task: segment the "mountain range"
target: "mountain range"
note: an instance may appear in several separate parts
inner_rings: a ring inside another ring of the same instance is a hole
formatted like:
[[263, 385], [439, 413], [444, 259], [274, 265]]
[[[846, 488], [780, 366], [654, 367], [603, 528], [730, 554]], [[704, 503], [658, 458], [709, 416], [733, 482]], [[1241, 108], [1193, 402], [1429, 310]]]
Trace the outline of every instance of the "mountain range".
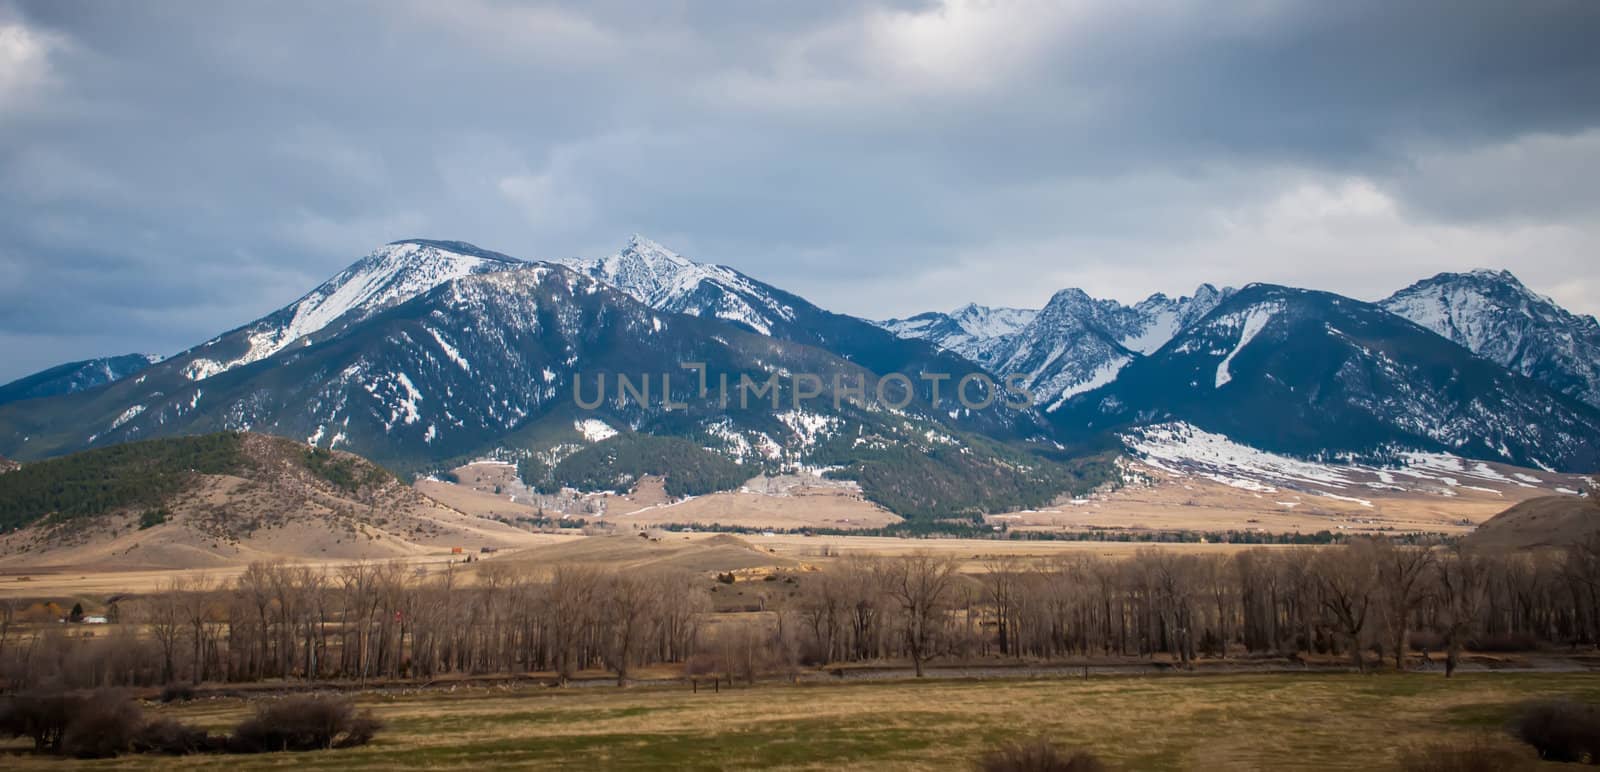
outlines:
[[[876, 323], [832, 312], [729, 267], [698, 262], [637, 235], [611, 256], [555, 262], [525, 261], [460, 242], [413, 239], [384, 245], [284, 308], [166, 359], [64, 365], [0, 388], [27, 396], [0, 406], [0, 452], [25, 462], [139, 439], [246, 429], [358, 453], [405, 473], [424, 473], [489, 453], [529, 459], [545, 470], [569, 469], [583, 458], [583, 484], [604, 487], [639, 476], [621, 461], [668, 453], [687, 466], [697, 447], [750, 471], [806, 469], [860, 481], [867, 496], [901, 514], [942, 517], [1033, 505], [1105, 479], [1095, 460], [1132, 427], [1176, 420], [1272, 451], [1337, 460], [1424, 450], [1580, 473], [1600, 469], [1600, 338], [1594, 318], [1571, 314], [1504, 273], [1440, 274], [1373, 304], [1311, 290], [1256, 284], [1237, 290], [1204, 284], [1187, 297], [1152, 296], [1131, 306], [1066, 288], [1038, 310], [970, 306]], [[951, 394], [958, 381], [1015, 378], [1033, 394], [1036, 409], [964, 404]], [[778, 384], [752, 404], [724, 404], [717, 388], [703, 393], [685, 362], [700, 363], [708, 378]], [[852, 398], [851, 383], [871, 394], [898, 374], [911, 386], [904, 406]], [[644, 402], [621, 394], [619, 376], [657, 396]], [[602, 383], [611, 389], [593, 410], [576, 404]], [[818, 376], [814, 395], [793, 380], [800, 373]], [[689, 445], [646, 442], [653, 435], [689, 439]]]
[[1376, 305], [1326, 293], [1258, 283], [1241, 289], [1153, 353], [1130, 363], [1113, 383], [1074, 397], [1053, 417], [1065, 431], [1180, 420], [1258, 447], [1306, 456], [1380, 457], [1406, 451], [1434, 451], [1551, 470], [1593, 470], [1600, 467], [1600, 410], [1561, 394], [1536, 381], [1509, 370]]
[[[1044, 503], [1078, 478], [1043, 439], [1053, 430], [1035, 414], [994, 405], [971, 410], [919, 383], [903, 405], [889, 407], [834, 392], [839, 384], [876, 392], [882, 373], [983, 373], [974, 363], [921, 342], [899, 338], [867, 322], [834, 314], [728, 271], [691, 264], [637, 238], [611, 264], [627, 268], [634, 259], [658, 272], [628, 272], [632, 293], [563, 264], [521, 261], [452, 242], [408, 241], [386, 245], [287, 307], [104, 387], [0, 409], [0, 447], [25, 460], [154, 437], [222, 431], [264, 432], [360, 454], [401, 470], [423, 472], [500, 450], [535, 455], [551, 464], [591, 443], [617, 445], [652, 435], [682, 436], [749, 467], [749, 474], [804, 466], [859, 480], [868, 494], [905, 512], [975, 513], [993, 507]], [[704, 273], [706, 280], [651, 283], [668, 266]], [[736, 299], [773, 317], [718, 318]], [[703, 393], [685, 362], [700, 363], [714, 388]], [[815, 375], [816, 393], [803, 400], [795, 373]], [[650, 396], [642, 402], [621, 392], [620, 375]], [[602, 383], [610, 389], [602, 403], [585, 411], [576, 403], [599, 396]], [[737, 388], [745, 382], [774, 389], [754, 396]], [[685, 292], [702, 304], [684, 305]]]

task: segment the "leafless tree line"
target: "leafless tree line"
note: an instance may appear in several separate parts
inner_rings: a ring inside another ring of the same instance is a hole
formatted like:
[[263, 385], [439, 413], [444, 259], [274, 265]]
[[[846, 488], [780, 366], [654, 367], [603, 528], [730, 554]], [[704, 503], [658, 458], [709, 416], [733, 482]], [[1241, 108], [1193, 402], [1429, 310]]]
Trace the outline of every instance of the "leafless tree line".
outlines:
[[551, 671], [564, 680], [581, 669], [606, 668], [625, 682], [633, 666], [684, 660], [695, 646], [698, 618], [706, 611], [703, 583], [688, 573], [604, 571], [584, 566], [562, 566], [543, 572], [524, 571], [511, 564], [480, 563], [469, 583], [454, 564], [436, 576], [424, 577], [402, 563], [357, 563], [331, 570], [279, 563], [255, 563], [229, 583], [180, 578], [154, 593], [119, 603], [118, 622], [107, 635], [84, 639], [81, 626], [18, 626], [8, 637], [0, 629], [0, 664], [9, 684], [79, 687], [215, 681], [431, 678], [439, 675]]
[[1446, 671], [1453, 671], [1464, 649], [1523, 649], [1538, 645], [1591, 646], [1600, 641], [1600, 544], [1599, 540], [1562, 552], [1483, 554], [1452, 547], [1403, 546], [1384, 541], [1359, 541], [1340, 547], [1252, 550], [1211, 556], [1150, 547], [1129, 559], [1102, 559], [1084, 554], [1034, 562], [1005, 557], [988, 560], [970, 577], [956, 573], [953, 562], [922, 556], [901, 560], [856, 560], [808, 582], [778, 613], [793, 616], [803, 633], [797, 657], [807, 663], [906, 658], [920, 675], [923, 661], [933, 656], [1026, 658], [1047, 661], [1163, 656], [1184, 667], [1201, 657], [1336, 655], [1365, 670], [1375, 659], [1406, 668], [1408, 651], [1427, 650], [1444, 655]]
[[761, 597], [761, 613], [711, 614], [714, 582], [695, 573], [564, 566], [537, 572], [490, 560], [479, 565], [470, 580], [455, 566], [427, 577], [400, 563], [360, 563], [329, 570], [278, 563], [256, 563], [232, 581], [177, 580], [157, 592], [124, 601], [108, 634], [86, 638], [66, 625], [20, 624], [14, 606], [0, 606], [0, 673], [11, 688], [39, 685], [77, 687], [221, 681], [431, 678], [448, 674], [552, 673], [563, 682], [581, 671], [608, 670], [622, 683], [641, 665], [684, 662], [686, 673], [748, 678], [833, 663], [908, 663], [919, 676], [930, 659], [1012, 658], [1057, 662], [1150, 657], [1185, 667], [1200, 658], [1323, 655], [1346, 657], [1359, 669], [1381, 660], [1402, 669], [1417, 649], [1443, 654], [1448, 673], [1464, 650], [1593, 645], [1600, 641], [1600, 539], [1563, 551], [1483, 555], [1453, 546], [1405, 546], [1375, 540], [1328, 548], [1256, 549], [1225, 555], [1150, 548], [1124, 560], [1075, 555], [1043, 560], [994, 557], [963, 572], [955, 560], [924, 554], [893, 558], [849, 557], [817, 572], [794, 572], [781, 581], [738, 582]]

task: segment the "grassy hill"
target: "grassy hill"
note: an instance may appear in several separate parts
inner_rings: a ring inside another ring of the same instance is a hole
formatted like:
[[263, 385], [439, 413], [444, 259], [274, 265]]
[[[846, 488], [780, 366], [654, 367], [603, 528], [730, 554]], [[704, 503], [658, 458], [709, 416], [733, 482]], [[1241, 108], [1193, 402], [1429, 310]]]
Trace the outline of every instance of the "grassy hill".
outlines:
[[1581, 542], [1600, 532], [1600, 502], [1593, 498], [1562, 495], [1530, 499], [1513, 506], [1481, 524], [1474, 532], [1464, 538], [1467, 544], [1485, 549], [1506, 550], [1563, 547]]
[[219, 433], [127, 443], [34, 463], [0, 477], [0, 562], [27, 565], [84, 563], [171, 567], [218, 565], [272, 557], [315, 558], [395, 557], [448, 546], [516, 546], [526, 541], [525, 533], [508, 525], [462, 514], [420, 494], [379, 466], [354, 454], [310, 448], [293, 440], [248, 433]]

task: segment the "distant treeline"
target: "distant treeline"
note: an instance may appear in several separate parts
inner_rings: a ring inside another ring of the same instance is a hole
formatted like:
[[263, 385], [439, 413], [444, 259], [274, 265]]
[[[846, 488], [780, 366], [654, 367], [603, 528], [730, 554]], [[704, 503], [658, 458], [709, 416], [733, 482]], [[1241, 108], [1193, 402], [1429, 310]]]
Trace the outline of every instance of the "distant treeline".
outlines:
[[1036, 453], [1017, 450], [977, 438], [966, 438], [967, 442], [979, 444], [981, 452], [973, 452], [966, 444], [942, 446], [927, 452], [904, 446], [851, 448], [830, 460], [826, 448], [819, 449], [819, 464], [840, 467], [827, 473], [830, 478], [856, 481], [868, 499], [901, 516], [912, 520], [929, 521], [941, 518], [972, 518], [986, 514], [1043, 506], [1067, 492], [1084, 493], [1116, 478], [1115, 468], [1108, 457], [1096, 456], [1061, 462]]
[[627, 493], [644, 474], [664, 477], [667, 494], [677, 497], [699, 495], [735, 489], [760, 471], [746, 468], [687, 439], [628, 433], [605, 439], [565, 457], [552, 466], [535, 457], [523, 458], [518, 465], [518, 473], [523, 482], [541, 493], [554, 494], [564, 487], [591, 492], [604, 491]]
[[806, 536], [862, 536], [904, 538], [954, 538], [1002, 541], [1072, 541], [1163, 544], [1206, 543], [1249, 545], [1325, 545], [1346, 543], [1353, 539], [1378, 538], [1397, 544], [1449, 544], [1455, 538], [1417, 532], [1393, 533], [1378, 535], [1354, 535], [1325, 530], [1309, 533], [1277, 533], [1239, 530], [1207, 531], [1112, 529], [1094, 529], [1078, 531], [1020, 530], [955, 520], [933, 520], [929, 521], [907, 521], [874, 528], [830, 528], [826, 527], [770, 528], [712, 523], [676, 523], [659, 525], [662, 530], [677, 532], [705, 531], [752, 535], [771, 533]]
[[[988, 513], [1041, 506], [1067, 492], [1086, 492], [1116, 479], [1115, 466], [1107, 454], [1064, 461], [974, 438], [983, 445], [979, 454], [964, 445], [952, 445], [929, 452], [903, 447], [855, 447], [849, 438], [832, 438], [813, 449], [813, 463], [828, 468], [827, 477], [858, 482], [865, 498], [907, 518], [924, 524], [950, 518], [974, 519]], [[749, 478], [779, 469], [738, 463], [689, 439], [626, 433], [587, 446], [552, 465], [539, 457], [524, 457], [517, 466], [520, 479], [540, 493], [553, 494], [565, 487], [588, 492], [606, 491], [625, 493], [645, 474], [664, 477], [666, 492], [676, 498], [738, 489]]]
[[[1453, 546], [1410, 546], [1365, 539], [1330, 547], [1250, 550], [1206, 555], [1151, 547], [1123, 560], [1076, 553], [1048, 559], [989, 558], [971, 575], [951, 559], [922, 554], [891, 558], [847, 556], [819, 571], [797, 571], [752, 581], [679, 572], [563, 566], [538, 571], [509, 562], [483, 561], [469, 583], [456, 566], [427, 577], [402, 564], [357, 564], [333, 570], [257, 563], [232, 582], [181, 581], [143, 597], [117, 599], [111, 635], [79, 637], [54, 619], [57, 609], [0, 600], [0, 674], [10, 686], [94, 687], [204, 680], [425, 678], [449, 673], [502, 674], [544, 671], [564, 680], [585, 669], [604, 668], [623, 681], [641, 663], [682, 663], [686, 673], [749, 678], [838, 662], [907, 662], [918, 671], [936, 658], [1023, 657], [1044, 661], [1092, 657], [1164, 657], [1184, 667], [1201, 657], [1336, 655], [1363, 669], [1380, 660], [1404, 667], [1410, 650], [1443, 653], [1450, 671], [1464, 649], [1499, 651], [1600, 644], [1600, 539], [1566, 550], [1498, 555]], [[714, 608], [758, 610], [761, 614], [711, 614]]]

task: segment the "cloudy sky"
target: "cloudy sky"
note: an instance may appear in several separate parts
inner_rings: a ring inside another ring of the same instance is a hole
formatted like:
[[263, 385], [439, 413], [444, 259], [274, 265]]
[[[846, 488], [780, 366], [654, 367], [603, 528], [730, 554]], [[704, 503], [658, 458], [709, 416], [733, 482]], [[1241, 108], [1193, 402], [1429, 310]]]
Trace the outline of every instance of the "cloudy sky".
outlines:
[[1052, 0], [1048, 2], [594, 2], [568, 5], [488, 2], [0, 2], [0, 382], [70, 358], [136, 351], [169, 354], [283, 305], [379, 244], [412, 236], [458, 239], [530, 259], [610, 254], [638, 231], [700, 260], [729, 264], [836, 310], [879, 318], [977, 302], [1034, 307], [1067, 285], [1131, 302], [1153, 291], [1184, 294], [1199, 283], [1285, 282], [1374, 299], [1435, 271], [1502, 266], [1576, 311], [1600, 313], [1600, 46], [1600, 2], [1368, 2]]

